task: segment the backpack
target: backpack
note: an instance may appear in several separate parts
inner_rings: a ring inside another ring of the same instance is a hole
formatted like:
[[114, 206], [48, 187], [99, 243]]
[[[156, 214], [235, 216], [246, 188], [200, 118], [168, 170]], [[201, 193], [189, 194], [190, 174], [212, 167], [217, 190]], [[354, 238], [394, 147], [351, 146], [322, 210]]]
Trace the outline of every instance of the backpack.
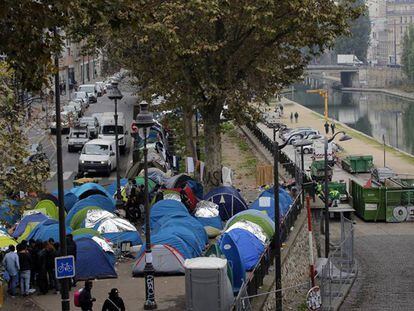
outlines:
[[83, 288], [80, 289], [75, 291], [74, 294], [74, 305], [77, 307], [81, 307], [80, 302], [80, 295], [83, 289]]

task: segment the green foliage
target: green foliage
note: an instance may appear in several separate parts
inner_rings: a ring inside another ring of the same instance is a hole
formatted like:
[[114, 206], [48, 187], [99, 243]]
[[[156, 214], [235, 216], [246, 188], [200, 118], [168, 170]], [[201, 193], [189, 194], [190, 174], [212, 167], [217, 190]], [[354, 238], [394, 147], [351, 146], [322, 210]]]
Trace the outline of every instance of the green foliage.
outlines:
[[356, 4], [364, 8], [364, 12], [360, 17], [355, 20], [350, 22], [351, 26], [348, 34], [344, 36], [341, 36], [336, 40], [334, 49], [337, 54], [352, 54], [357, 55], [358, 59], [365, 62], [367, 59], [367, 52], [370, 40], [371, 25], [369, 17], [368, 8], [365, 0], [357, 0]]
[[18, 198], [20, 191], [26, 194], [31, 193], [39, 193], [42, 189], [42, 185], [48, 176], [47, 164], [42, 161], [28, 162], [25, 160], [29, 155], [28, 148], [28, 141], [23, 131], [23, 121], [25, 113], [24, 109], [21, 104], [15, 101], [14, 94], [10, 86], [13, 76], [13, 72], [7, 69], [8, 65], [3, 62], [0, 65], [0, 202], [10, 198]]
[[410, 25], [404, 36], [402, 54], [402, 67], [403, 71], [409, 80], [412, 82], [414, 81], [414, 26]]

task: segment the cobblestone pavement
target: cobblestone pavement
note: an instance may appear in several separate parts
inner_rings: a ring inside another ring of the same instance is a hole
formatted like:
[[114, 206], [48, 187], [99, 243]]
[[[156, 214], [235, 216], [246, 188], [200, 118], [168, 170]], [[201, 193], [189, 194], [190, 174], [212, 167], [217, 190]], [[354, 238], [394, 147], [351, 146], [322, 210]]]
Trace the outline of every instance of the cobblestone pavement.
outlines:
[[339, 310], [414, 310], [414, 262], [413, 258], [414, 240], [414, 234], [413, 225], [409, 223], [401, 223], [397, 224], [385, 223], [367, 223], [357, 220], [355, 227], [355, 254], [358, 261], [359, 269], [357, 278], [348, 296]]

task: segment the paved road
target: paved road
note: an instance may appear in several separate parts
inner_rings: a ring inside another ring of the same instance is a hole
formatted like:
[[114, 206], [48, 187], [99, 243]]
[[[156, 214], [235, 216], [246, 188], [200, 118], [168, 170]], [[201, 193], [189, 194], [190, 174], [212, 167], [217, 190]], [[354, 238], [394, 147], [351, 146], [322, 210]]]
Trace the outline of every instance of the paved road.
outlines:
[[[45, 186], [48, 191], [53, 191], [57, 189], [56, 144], [56, 135], [51, 135], [41, 127], [44, 127], [44, 121], [39, 121], [36, 125], [28, 131], [28, 135], [30, 143], [35, 143], [41, 141], [45, 152], [50, 160], [51, 166], [51, 170], [50, 177]], [[62, 135], [63, 167], [63, 176], [65, 188], [71, 188], [73, 180], [77, 173], [79, 154], [77, 153], [69, 153], [67, 150], [67, 142], [66, 135]], [[122, 100], [118, 102], [118, 111], [123, 113], [126, 120], [128, 131], [133, 118], [132, 116], [133, 106], [136, 99], [128, 89], [121, 88], [124, 96]], [[90, 105], [85, 114], [85, 116], [89, 116], [94, 113], [105, 112], [110, 112], [114, 111], [114, 104], [106, 95], [98, 98], [98, 102]], [[120, 162], [121, 175], [122, 177], [125, 173], [132, 156], [130, 146], [125, 155], [121, 155]], [[116, 174], [114, 170], [109, 177], [102, 177], [100, 183], [104, 185], [111, 183], [116, 180]], [[130, 137], [129, 142], [132, 146], [132, 138]]]
[[413, 258], [414, 238], [413, 225], [410, 223], [401, 223], [397, 224], [385, 223], [364, 223], [358, 219], [355, 229], [355, 254], [359, 264], [359, 273], [351, 290], [340, 309], [345, 311], [350, 310], [414, 310], [414, 262]]

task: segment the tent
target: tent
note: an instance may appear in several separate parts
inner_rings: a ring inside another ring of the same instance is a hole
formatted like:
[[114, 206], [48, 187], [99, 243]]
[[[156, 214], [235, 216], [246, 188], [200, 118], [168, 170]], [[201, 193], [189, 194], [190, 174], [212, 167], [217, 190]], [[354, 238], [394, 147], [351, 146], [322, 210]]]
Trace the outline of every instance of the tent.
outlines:
[[[55, 241], [60, 241], [59, 232], [59, 226], [58, 221], [57, 221], [53, 219], [47, 219], [37, 225], [30, 233], [27, 238], [29, 240], [31, 239], [45, 241], [49, 240], [51, 238]], [[66, 232], [67, 234], [71, 232], [71, 228], [66, 228]]]
[[6, 223], [10, 225], [12, 225], [17, 222], [20, 216], [20, 208], [21, 204], [19, 202], [12, 200], [6, 200], [0, 203], [0, 220], [2, 223]]
[[219, 206], [220, 217], [225, 221], [226, 221], [234, 215], [242, 211], [247, 209], [247, 205], [239, 192], [235, 188], [222, 186], [217, 188], [212, 189], [206, 196], [205, 194], [204, 200], [207, 200], [213, 202]]
[[[70, 190], [65, 190], [64, 193], [64, 205], [66, 212], [70, 212], [69, 211], [76, 202], [78, 201], [78, 197]], [[59, 205], [58, 200], [58, 190], [56, 190], [52, 192], [52, 193], [55, 200], [55, 205], [57, 206]]]
[[91, 210], [102, 210], [101, 208], [94, 206], [89, 206], [81, 209], [73, 216], [69, 223], [70, 227], [74, 230], [84, 227], [84, 222], [86, 218], [87, 212]]
[[39, 223], [47, 219], [48, 219], [48, 217], [42, 213], [36, 213], [24, 216], [18, 224], [14, 231], [12, 235], [13, 238], [17, 238], [23, 234], [26, 228], [30, 222], [33, 223]]
[[260, 226], [263, 230], [266, 235], [269, 241], [273, 236], [275, 231], [275, 225], [273, 221], [264, 213], [257, 210], [248, 209], [239, 213], [235, 215], [226, 222], [225, 230], [235, 224], [236, 222], [244, 220], [252, 222]]
[[159, 169], [154, 167], [152, 167], [148, 169], [148, 177], [158, 184], [160, 185], [164, 184], [167, 180], [168, 178], [166, 174], [166, 173]]
[[[114, 197], [115, 194], [117, 189], [117, 183], [115, 180], [114, 182], [106, 187], [107, 192], [109, 193], [111, 197]], [[128, 179], [124, 178], [123, 178], [121, 179], [120, 180], [120, 186], [123, 187], [128, 183]]]
[[39, 195], [39, 199], [42, 200], [48, 200], [52, 201], [57, 207], [59, 205], [58, 196], [57, 190], [52, 193], [43, 193]]
[[4, 250], [7, 249], [9, 245], [17, 245], [17, 242], [10, 236], [6, 233], [2, 231], [0, 231], [0, 250]]
[[73, 193], [79, 198], [79, 200], [83, 199], [91, 195], [96, 194], [100, 194], [106, 196], [111, 199], [112, 199], [112, 197], [108, 192], [102, 185], [95, 183], [85, 183], [78, 187], [73, 188], [71, 191]]
[[[156, 183], [152, 180], [149, 177], [148, 179], [148, 191], [149, 193], [153, 192], [156, 185]], [[139, 177], [139, 176], [135, 178], [137, 187], [140, 187], [141, 185], [145, 185], [145, 181], [144, 177]], [[126, 190], [126, 183], [121, 189], [121, 195], [123, 200], [126, 201], [127, 201]]]
[[[134, 165], [129, 168], [126, 174], [126, 177], [129, 178], [135, 178], [136, 176], [140, 175], [144, 168], [144, 163], [142, 162], [136, 162]], [[164, 172], [166, 172], [166, 168], [164, 164], [163, 163], [159, 163], [156, 161], [152, 160], [148, 160], [148, 168], [153, 168], [151, 167], [157, 168], [160, 170]]]
[[159, 228], [162, 224], [161, 219], [162, 218], [168, 215], [171, 216], [181, 216], [179, 215], [185, 216], [189, 215], [188, 211], [182, 203], [175, 200], [170, 200], [166, 199], [168, 200], [163, 200], [159, 201], [152, 206], [151, 211], [150, 220], [151, 230], [155, 230]]
[[194, 181], [194, 179], [187, 175], [183, 173], [174, 176], [165, 181], [165, 187], [168, 188], [184, 188], [188, 181]]
[[265, 249], [265, 245], [253, 234], [249, 231], [237, 228], [225, 233], [227, 235], [233, 240], [236, 245], [240, 255], [240, 257], [247, 272], [255, 267], [259, 260]]
[[139, 234], [134, 226], [130, 222], [125, 219], [120, 218], [113, 214], [106, 211], [100, 210], [88, 210], [86, 215], [85, 222], [85, 228], [92, 228], [101, 234], [105, 238], [109, 240], [114, 244], [121, 243], [126, 241], [130, 241], [132, 245], [141, 245], [142, 241]]
[[[250, 208], [261, 211], [265, 211], [274, 222], [275, 217], [274, 210], [274, 192], [273, 188], [271, 188], [262, 192], [256, 200], [252, 204]], [[291, 197], [288, 192], [284, 189], [279, 187], [279, 205], [281, 220], [285, 216], [289, 209], [293, 201]]]
[[39, 201], [36, 205], [35, 204], [34, 210], [44, 214], [45, 215], [49, 217], [57, 220], [59, 217], [59, 213], [58, 208], [53, 201], [47, 199]]
[[19, 243], [24, 240], [28, 240], [28, 238], [32, 231], [37, 227], [39, 223], [37, 222], [29, 222], [26, 226], [24, 231], [17, 239], [17, 240]]
[[212, 202], [208, 201], [200, 201], [197, 205], [194, 213], [194, 217], [202, 224], [209, 238], [213, 238], [219, 235], [223, 227], [221, 219], [219, 214], [219, 210], [218, 205]]
[[91, 238], [94, 236], [96, 236], [102, 238], [102, 237], [100, 234], [100, 233], [93, 229], [89, 228], [81, 228], [79, 229], [73, 230], [71, 234], [75, 237], [79, 238], [82, 237], [87, 237]]
[[[157, 244], [152, 246], [151, 251], [152, 249], [153, 262], [152, 262], [156, 275], [172, 275], [183, 274], [185, 273], [184, 262], [185, 259], [183, 257], [175, 248], [167, 244]], [[134, 265], [132, 273], [134, 277], [142, 276], [144, 274], [145, 264], [145, 251], [141, 251]]]
[[[106, 242], [96, 237], [91, 238], [87, 237], [82, 237], [82, 235], [73, 236], [77, 245], [76, 268], [76, 280], [98, 279], [113, 278], [117, 278], [117, 274], [114, 268], [115, 257], [109, 246], [103, 244]], [[101, 245], [104, 245], [104, 249]]]

